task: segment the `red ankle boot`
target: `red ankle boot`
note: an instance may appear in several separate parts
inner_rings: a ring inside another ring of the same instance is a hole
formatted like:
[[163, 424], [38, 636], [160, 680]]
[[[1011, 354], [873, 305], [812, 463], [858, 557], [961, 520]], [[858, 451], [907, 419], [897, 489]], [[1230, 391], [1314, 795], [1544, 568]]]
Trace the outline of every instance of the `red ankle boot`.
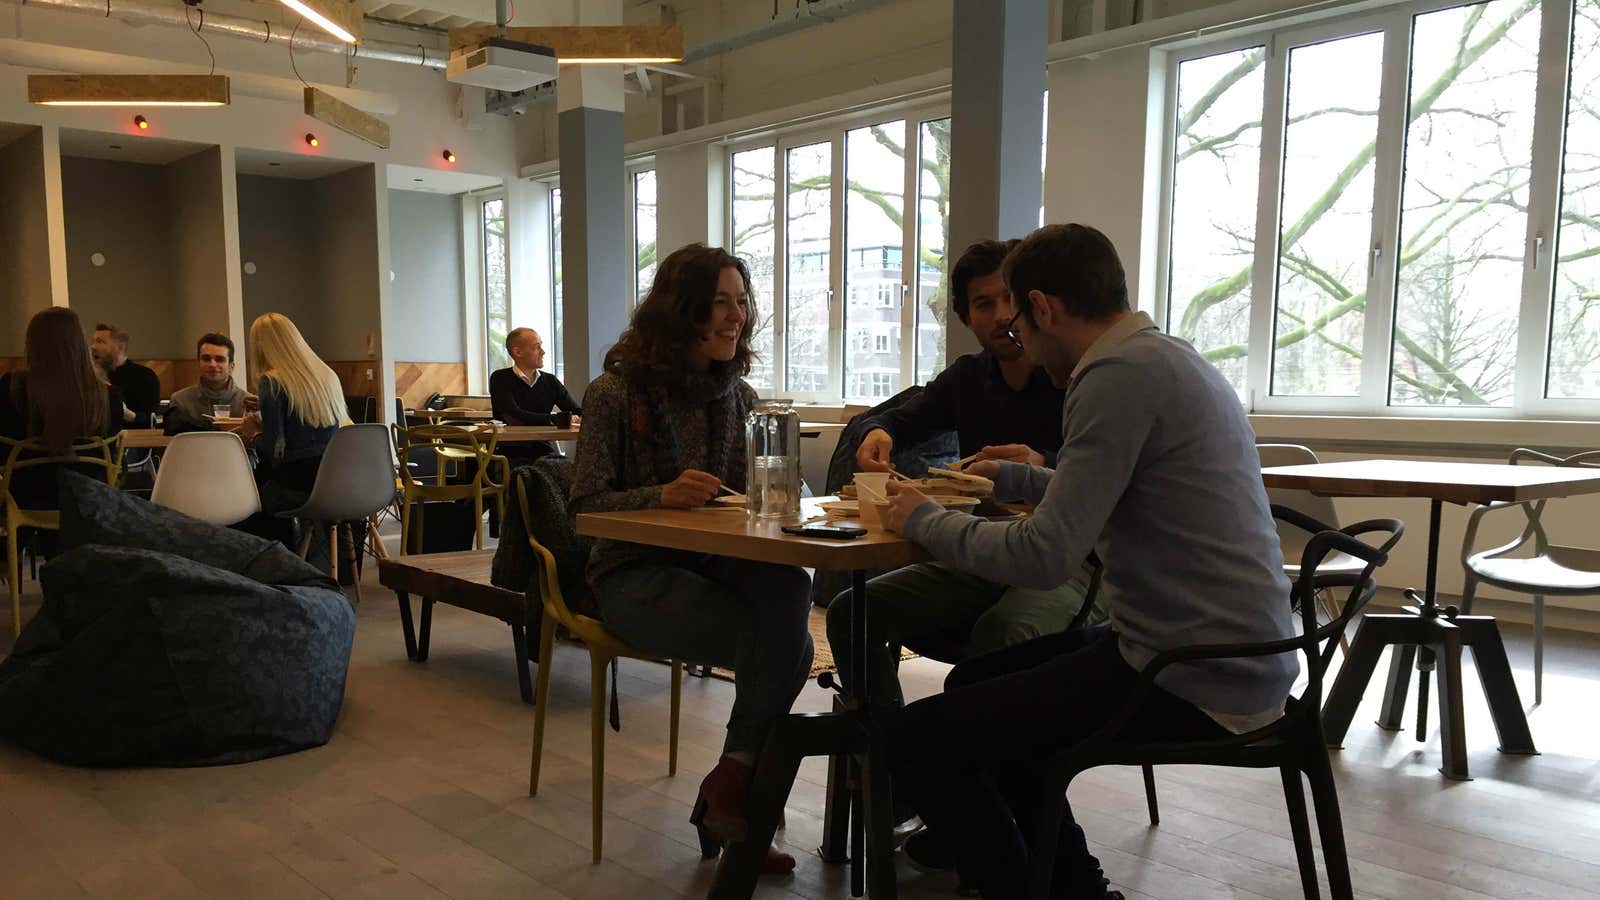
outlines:
[[[697, 827], [703, 859], [713, 859], [719, 856], [724, 845], [743, 840], [749, 831], [746, 809], [753, 772], [753, 768], [725, 756], [701, 783], [699, 796], [689, 821]], [[795, 858], [769, 846], [762, 864], [762, 874], [781, 875], [791, 873], [796, 865]]]

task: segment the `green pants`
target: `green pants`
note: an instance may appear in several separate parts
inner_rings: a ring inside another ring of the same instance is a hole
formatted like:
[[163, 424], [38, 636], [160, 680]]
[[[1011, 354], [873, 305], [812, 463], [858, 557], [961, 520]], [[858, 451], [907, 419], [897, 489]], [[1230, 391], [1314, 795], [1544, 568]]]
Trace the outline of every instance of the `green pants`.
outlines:
[[[1087, 569], [1056, 589], [1038, 590], [997, 584], [941, 563], [914, 564], [873, 579], [867, 585], [869, 644], [869, 669], [876, 667], [873, 697], [903, 702], [897, 675], [898, 657], [889, 646], [896, 645], [946, 661], [969, 658], [1066, 629], [1081, 608], [1090, 577]], [[851, 591], [839, 593], [827, 610], [827, 636], [840, 677], [848, 685], [855, 683], [849, 654]], [[1091, 625], [1108, 618], [1098, 602], [1085, 621]]]

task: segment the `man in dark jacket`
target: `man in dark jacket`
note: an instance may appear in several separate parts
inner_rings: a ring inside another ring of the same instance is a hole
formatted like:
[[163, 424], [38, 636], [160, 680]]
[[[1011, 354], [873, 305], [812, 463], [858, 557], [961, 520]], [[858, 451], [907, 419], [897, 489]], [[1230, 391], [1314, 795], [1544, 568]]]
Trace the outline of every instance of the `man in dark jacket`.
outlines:
[[[545, 356], [541, 337], [530, 328], [518, 327], [507, 335], [505, 346], [513, 365], [490, 374], [489, 385], [493, 417], [509, 425], [552, 426], [569, 418], [573, 426], [579, 426], [581, 409], [558, 378], [541, 370]], [[556, 452], [552, 444], [544, 442], [501, 445], [500, 451], [515, 458], [512, 464], [522, 464]]]
[[95, 360], [103, 369], [109, 382], [120, 390], [123, 398], [125, 423], [139, 427], [149, 427], [152, 415], [157, 411], [161, 398], [161, 386], [159, 378], [153, 370], [129, 359], [127, 353], [130, 334], [114, 324], [103, 323], [96, 324], [91, 341], [91, 351]]
[[[863, 471], [886, 471], [895, 443], [915, 443], [941, 432], [956, 431], [963, 457], [984, 451], [983, 457], [1053, 466], [1061, 440], [1063, 391], [1016, 346], [1006, 333], [1015, 309], [1000, 271], [1002, 261], [1018, 241], [982, 241], [966, 249], [950, 272], [951, 308], [985, 348], [957, 359], [919, 395], [865, 423], [866, 433], [857, 454], [857, 465]], [[876, 641], [865, 652], [880, 655], [876, 668], [883, 681], [872, 686], [876, 697], [900, 700], [896, 660], [886, 645], [959, 647], [963, 656], [974, 656], [1067, 628], [1082, 606], [1088, 578], [1080, 576], [1048, 590], [1011, 587], [963, 572], [940, 562], [908, 566], [872, 580], [867, 587]], [[828, 635], [841, 676], [848, 684], [857, 676], [848, 663], [850, 592], [845, 590], [828, 607]], [[1104, 614], [1093, 610], [1089, 620], [1098, 621]]]

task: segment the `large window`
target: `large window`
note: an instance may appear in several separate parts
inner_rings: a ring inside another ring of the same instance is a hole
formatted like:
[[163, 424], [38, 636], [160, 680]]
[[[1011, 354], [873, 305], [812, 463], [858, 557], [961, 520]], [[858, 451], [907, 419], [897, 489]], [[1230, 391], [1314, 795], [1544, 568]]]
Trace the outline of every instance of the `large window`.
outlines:
[[[1580, 0], [1574, 8], [1569, 96], [1566, 124], [1563, 178], [1557, 231], [1554, 300], [1549, 345], [1548, 396], [1556, 398], [1600, 399], [1600, 226], [1600, 114], [1600, 0]], [[1550, 236], [1548, 232], [1535, 238], [1541, 266], [1549, 257], [1543, 255]]]
[[731, 154], [731, 252], [745, 261], [751, 273], [754, 294], [752, 304], [757, 316], [753, 344], [757, 357], [747, 381], [758, 390], [770, 392], [774, 385], [774, 322], [775, 209], [776, 159], [774, 147], [765, 147]]
[[657, 186], [655, 169], [632, 172], [630, 176], [631, 224], [635, 281], [635, 305], [643, 300], [648, 292], [654, 277], [657, 259], [656, 196]]
[[[1600, 398], [1600, 268], [1589, 261], [1600, 254], [1600, 188], [1600, 108], [1589, 101], [1600, 77], [1600, 0], [1490, 0], [1477, 4], [1413, 3], [1385, 12], [1172, 55], [1171, 59], [1164, 308], [1168, 330], [1193, 342], [1257, 409], [1350, 411], [1488, 409], [1545, 414], [1586, 410], [1556, 401]], [[1564, 28], [1571, 15], [1570, 41], [1550, 41], [1549, 28]], [[1540, 46], [1564, 48], [1559, 58], [1541, 58]]]
[[871, 348], [845, 352], [845, 376], [870, 375], [866, 382], [888, 384], [890, 396], [901, 388], [901, 361], [865, 338], [886, 337], [885, 326], [900, 328], [901, 311], [903, 243], [905, 234], [903, 191], [905, 180], [904, 121], [895, 121], [846, 131], [844, 138], [846, 179], [845, 240], [846, 247], [844, 327], [846, 336], [861, 335], [863, 339], [852, 343]]
[[550, 268], [553, 328], [553, 342], [547, 341], [546, 346], [551, 347], [555, 365], [555, 373], [558, 379], [564, 381], [563, 338], [562, 269], [562, 201], [560, 188], [554, 188], [550, 191], [549, 204], [550, 208], [551, 262]]
[[756, 387], [814, 400], [865, 400], [892, 396], [910, 384], [927, 381], [943, 368], [945, 291], [943, 284], [948, 205], [949, 119], [923, 117], [868, 122], [736, 151], [730, 153], [730, 248], [751, 266], [760, 317], [755, 344], [760, 357], [750, 380]]
[[509, 316], [507, 251], [505, 202], [502, 197], [482, 201], [480, 206], [482, 231], [484, 319], [486, 332], [485, 348], [487, 366], [491, 371], [507, 367], [510, 363], [505, 347]]
[[785, 154], [786, 265], [785, 274], [785, 388], [792, 393], [816, 393], [827, 386], [830, 300], [833, 293], [830, 280], [832, 193], [831, 188], [832, 144], [818, 143], [791, 148]]

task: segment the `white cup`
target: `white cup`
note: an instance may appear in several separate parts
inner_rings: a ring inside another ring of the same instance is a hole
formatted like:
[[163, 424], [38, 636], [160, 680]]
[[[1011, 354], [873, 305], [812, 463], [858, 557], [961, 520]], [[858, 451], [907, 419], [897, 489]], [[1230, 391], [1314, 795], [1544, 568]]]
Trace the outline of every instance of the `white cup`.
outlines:
[[855, 473], [854, 478], [859, 514], [862, 525], [870, 531], [883, 531], [878, 504], [888, 500], [887, 485], [890, 479], [889, 473]]

